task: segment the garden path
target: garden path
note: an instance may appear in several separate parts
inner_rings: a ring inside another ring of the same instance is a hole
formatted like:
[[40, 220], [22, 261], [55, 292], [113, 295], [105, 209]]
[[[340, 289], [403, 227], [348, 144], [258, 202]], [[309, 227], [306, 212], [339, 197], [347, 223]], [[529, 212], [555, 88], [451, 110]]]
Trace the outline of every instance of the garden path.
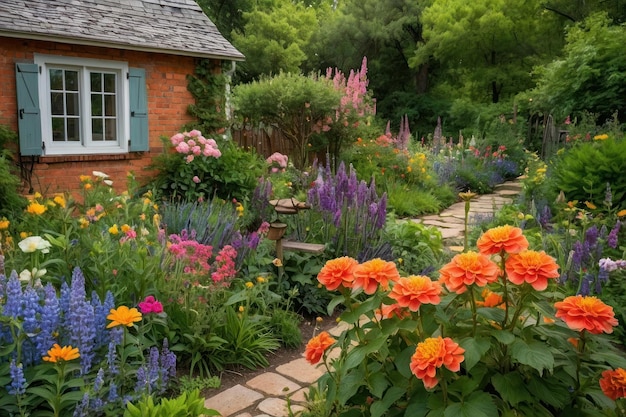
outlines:
[[[289, 408], [294, 414], [303, 409], [303, 405], [306, 401], [305, 394], [310, 386], [324, 373], [322, 365], [315, 366], [308, 364], [303, 355], [295, 359], [275, 367], [270, 367], [266, 371], [225, 389], [205, 400], [206, 407], [220, 412], [223, 417], [289, 417]], [[436, 215], [430, 215], [411, 220], [436, 227], [441, 231], [446, 246], [453, 252], [463, 251], [465, 202], [458, 202]], [[512, 203], [520, 193], [522, 185], [517, 179], [496, 186], [493, 194], [480, 195], [471, 200], [469, 215], [469, 224], [487, 219], [506, 204]], [[337, 336], [342, 332], [341, 323], [329, 331], [330, 335]]]

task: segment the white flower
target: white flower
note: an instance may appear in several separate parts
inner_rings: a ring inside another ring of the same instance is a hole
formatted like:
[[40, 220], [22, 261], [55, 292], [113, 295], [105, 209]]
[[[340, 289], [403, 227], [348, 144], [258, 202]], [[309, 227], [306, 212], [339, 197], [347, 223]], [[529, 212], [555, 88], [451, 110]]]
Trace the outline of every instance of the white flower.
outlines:
[[100, 171], [93, 171], [92, 174], [97, 177], [104, 179], [108, 178], [110, 177], [106, 174]]
[[26, 269], [22, 271], [19, 275], [19, 280], [23, 282], [31, 282], [31, 280], [38, 280], [42, 277], [48, 272], [45, 268], [40, 269], [36, 268], [34, 268], [30, 271]]
[[52, 246], [50, 242], [44, 239], [39, 236], [29, 236], [18, 243], [18, 245], [24, 253], [31, 253], [37, 250], [41, 250], [43, 254], [44, 253], [49, 253], [49, 248]]
[[26, 269], [19, 273], [19, 280], [23, 282], [30, 282], [30, 281], [32, 277], [31, 271], [30, 271]]
[[104, 180], [103, 182], [107, 185], [112, 186], [113, 182], [112, 180]]

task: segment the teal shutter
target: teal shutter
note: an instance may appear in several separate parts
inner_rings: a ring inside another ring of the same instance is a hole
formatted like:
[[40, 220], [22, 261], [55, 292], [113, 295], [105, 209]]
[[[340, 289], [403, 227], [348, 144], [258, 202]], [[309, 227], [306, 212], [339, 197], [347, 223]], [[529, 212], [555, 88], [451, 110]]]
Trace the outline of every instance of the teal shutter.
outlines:
[[38, 86], [39, 68], [37, 64], [21, 63], [16, 63], [16, 78], [18, 121], [18, 125], [20, 148], [20, 154], [25, 156], [36, 155], [42, 155], [42, 147], [41, 118], [39, 103], [39, 93]]
[[145, 69], [134, 68], [130, 68], [129, 73], [130, 121], [130, 151], [134, 152], [139, 151], [149, 151], [149, 146], [148, 117], [146, 80]]

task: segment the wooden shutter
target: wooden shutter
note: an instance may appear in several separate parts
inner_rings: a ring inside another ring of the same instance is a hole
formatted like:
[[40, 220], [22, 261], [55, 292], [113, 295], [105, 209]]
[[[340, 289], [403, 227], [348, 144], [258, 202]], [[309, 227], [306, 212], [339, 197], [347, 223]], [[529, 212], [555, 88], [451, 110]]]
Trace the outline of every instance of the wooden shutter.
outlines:
[[130, 68], [129, 73], [130, 121], [130, 145], [129, 150], [133, 152], [138, 151], [149, 151], [148, 115], [147, 104], [147, 95], [145, 69], [134, 68]]
[[21, 63], [16, 63], [16, 81], [17, 97], [18, 119], [18, 127], [20, 150], [20, 155], [42, 155], [43, 151], [43, 145], [41, 129], [41, 117], [39, 105], [39, 93], [38, 86], [39, 68], [37, 64]]

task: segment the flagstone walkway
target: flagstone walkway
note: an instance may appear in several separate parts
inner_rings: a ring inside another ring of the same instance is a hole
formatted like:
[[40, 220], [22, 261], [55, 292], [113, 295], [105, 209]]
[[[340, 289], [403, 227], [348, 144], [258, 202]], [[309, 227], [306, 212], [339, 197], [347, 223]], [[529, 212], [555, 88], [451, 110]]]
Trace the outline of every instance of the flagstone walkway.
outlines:
[[[219, 411], [223, 417], [288, 417], [304, 409], [308, 387], [314, 384], [323, 373], [322, 367], [311, 365], [302, 357], [253, 377], [245, 382], [233, 386], [205, 400], [205, 407]], [[428, 225], [435, 226], [441, 231], [444, 241], [451, 251], [463, 251], [465, 203], [459, 202], [454, 204], [439, 214], [426, 216], [412, 220]], [[518, 181], [509, 181], [497, 186], [493, 194], [481, 195], [471, 200], [469, 215], [469, 223], [489, 217], [506, 204], [512, 203], [519, 194], [523, 185]], [[341, 324], [328, 332], [335, 337], [341, 333]]]

